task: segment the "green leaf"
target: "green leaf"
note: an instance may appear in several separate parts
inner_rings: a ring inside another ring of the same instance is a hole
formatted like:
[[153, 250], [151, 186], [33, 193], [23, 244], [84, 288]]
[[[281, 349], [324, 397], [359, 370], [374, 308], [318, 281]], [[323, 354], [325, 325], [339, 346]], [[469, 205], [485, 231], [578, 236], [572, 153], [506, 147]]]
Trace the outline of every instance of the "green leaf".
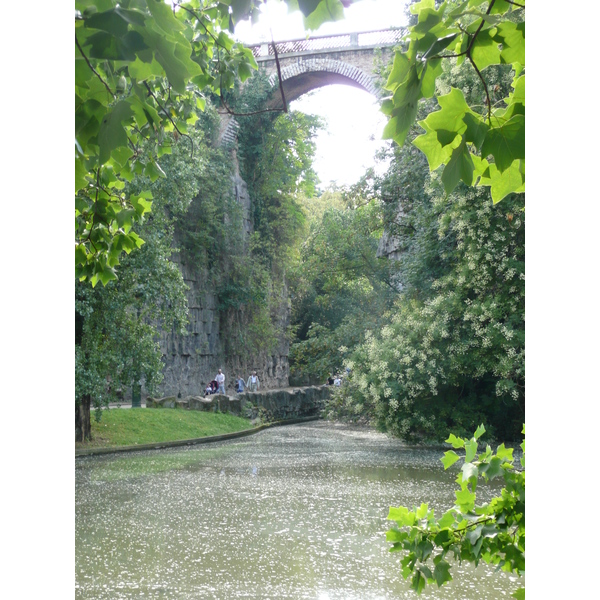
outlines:
[[452, 465], [459, 460], [460, 457], [453, 451], [447, 451], [442, 459], [440, 459], [443, 464], [445, 469], [447, 469]]
[[147, 163], [144, 169], [144, 174], [148, 176], [152, 182], [156, 181], [160, 177], [166, 177], [164, 172], [158, 163], [152, 161]]
[[455, 491], [456, 500], [456, 504], [458, 505], [462, 512], [468, 512], [474, 509], [476, 497], [475, 494], [471, 492], [467, 489], [464, 489], [459, 491]]
[[431, 46], [423, 56], [424, 59], [435, 56], [441, 51], [447, 48], [453, 40], [454, 40], [458, 37], [459, 33], [454, 33], [438, 39]]
[[424, 518], [427, 514], [428, 510], [428, 506], [426, 503], [422, 503], [418, 510], [417, 508], [416, 515], [416, 519], [420, 519]]
[[429, 59], [421, 76], [421, 93], [423, 98], [431, 98], [435, 93], [435, 88], [436, 78], [441, 75], [443, 71], [442, 60], [440, 59]]
[[412, 32], [418, 35], [415, 37], [423, 37], [419, 34], [423, 35], [429, 32], [442, 22], [443, 10], [443, 6], [438, 12], [433, 8], [422, 8], [419, 12], [418, 23], [412, 27]]
[[386, 541], [393, 542], [401, 542], [408, 538], [408, 532], [402, 532], [395, 529], [391, 529], [386, 532]]
[[511, 595], [513, 597], [517, 599], [515, 600], [525, 600], [525, 589], [526, 588], [522, 587], [517, 590]]
[[496, 0], [496, 1], [491, 9], [490, 14], [501, 14], [505, 13], [513, 8], [512, 4], [504, 0]]
[[445, 528], [450, 527], [455, 524], [456, 518], [455, 513], [453, 509], [448, 510], [437, 523], [440, 528]]
[[476, 454], [478, 448], [478, 444], [476, 440], [470, 440], [465, 443], [465, 452], [466, 450], [465, 461], [468, 463], [472, 461]]
[[486, 430], [483, 424], [482, 424], [480, 425], [479, 425], [475, 432], [473, 437], [477, 440], [478, 439], [484, 434]]
[[[433, 580], [433, 575], [430, 569], [424, 564], [420, 564], [419, 566], [418, 564], [418, 569], [423, 575], [426, 579], [427, 580]], [[421, 560], [426, 560], [425, 558]]]
[[116, 9], [111, 9], [106, 11], [96, 13], [84, 20], [84, 26], [88, 28], [101, 30], [107, 32], [112, 35], [120, 37], [126, 34], [128, 29], [128, 23]]
[[481, 465], [481, 473], [485, 475], [488, 480], [490, 480], [502, 474], [505, 471], [502, 467], [503, 462], [500, 458], [496, 457], [492, 457], [487, 465]]
[[305, 17], [311, 14], [317, 7], [321, 0], [297, 0], [297, 4], [299, 9]]
[[103, 165], [110, 157], [111, 152], [118, 147], [127, 145], [127, 135], [121, 121], [131, 118], [131, 106], [125, 101], [119, 101], [110, 112], [105, 115], [101, 123], [98, 135], [99, 155], [99, 163]]
[[455, 88], [452, 88], [449, 94], [438, 97], [438, 103], [440, 106], [440, 110], [430, 113], [423, 123], [427, 124], [428, 128], [432, 130], [444, 129], [450, 131], [454, 131], [462, 134], [466, 128], [464, 121], [464, 116], [468, 113], [474, 112], [469, 107], [466, 102], [462, 91]]
[[513, 448], [506, 448], [504, 444], [501, 444], [497, 449], [496, 454], [500, 459], [510, 461], [512, 462], [513, 458]]
[[440, 588], [443, 584], [452, 580], [450, 573], [450, 565], [444, 560], [440, 560], [436, 565], [434, 569], [433, 576], [438, 586]]
[[408, 105], [401, 110], [397, 116], [392, 117], [385, 127], [382, 135], [382, 139], [393, 139], [399, 145], [403, 145], [407, 135], [416, 117], [418, 107], [416, 101], [412, 104]]
[[411, 4], [409, 8], [411, 13], [416, 15], [420, 13], [420, 11], [427, 9], [435, 9], [435, 0], [421, 0], [412, 4]]
[[508, 21], [505, 21], [498, 25], [498, 32], [494, 38], [501, 40], [502, 46], [502, 50], [500, 54], [502, 61], [510, 64], [517, 63], [523, 65], [525, 64], [525, 22], [516, 23]]
[[130, 197], [130, 201], [136, 212], [139, 218], [140, 217], [147, 212], [151, 212], [152, 201], [147, 200], [143, 198], [145, 197], [139, 196], [134, 196], [136, 195]]
[[324, 22], [340, 20], [344, 18], [344, 10], [340, 0], [320, 0], [314, 9], [309, 13], [304, 11], [314, 4], [314, 0], [297, 0], [300, 8], [304, 15], [304, 25], [306, 29], [315, 30], [319, 28]]
[[406, 80], [412, 63], [404, 53], [396, 51], [391, 71], [385, 86], [385, 89], [393, 91]]
[[461, 144], [453, 150], [452, 154], [442, 174], [442, 181], [447, 194], [451, 193], [461, 180], [469, 187], [473, 182], [474, 164], [470, 153], [466, 145], [466, 140], [463, 135]]
[[482, 156], [492, 155], [498, 170], [502, 173], [512, 165], [516, 159], [525, 159], [525, 117], [522, 115], [516, 115], [500, 126], [491, 128], [487, 133], [481, 149]]
[[442, 546], [451, 541], [452, 537], [448, 529], [443, 529], [437, 533], [434, 537], [434, 543], [438, 546]]
[[476, 525], [478, 526], [474, 528], [476, 529], [471, 529], [465, 536], [469, 541], [472, 547], [473, 546], [477, 543], [477, 542], [481, 536], [481, 532], [483, 531], [483, 525]]
[[[423, 120], [418, 123], [426, 129], [426, 133], [418, 137], [413, 141], [413, 145], [421, 150], [425, 155], [428, 161], [430, 170], [434, 172], [440, 165], [448, 162], [454, 148], [453, 144], [443, 146], [438, 139], [437, 131], [429, 128]], [[460, 141], [460, 138], [457, 134], [456, 140], [457, 145]]]
[[117, 213], [117, 222], [120, 228], [121, 227], [127, 234], [132, 226], [137, 213], [135, 209], [123, 209]]
[[472, 478], [477, 479], [479, 471], [477, 466], [471, 463], [464, 463], [461, 469], [463, 474], [462, 477], [463, 481], [468, 481]]
[[525, 105], [525, 76], [523, 75], [515, 78], [511, 85], [514, 90], [509, 97], [509, 101], [512, 103]]
[[87, 262], [87, 253], [84, 244], [78, 244], [75, 248], [75, 261], [76, 265], [85, 265]]
[[497, 31], [493, 28], [491, 29], [485, 29], [479, 32], [471, 49], [471, 57], [473, 61], [477, 66], [480, 71], [491, 65], [501, 63], [500, 52], [498, 41], [494, 40], [491, 33]]
[[511, 193], [517, 193], [524, 192], [525, 188], [524, 176], [520, 168], [520, 161], [517, 160], [507, 169], [503, 172], [499, 171], [495, 164], [490, 164], [488, 168], [481, 177], [479, 185], [487, 186], [491, 186], [491, 195], [494, 203], [498, 202]]
[[242, 20], [246, 19], [250, 13], [251, 8], [252, 4], [252, 0], [231, 0], [232, 15], [233, 21], [236, 24]]
[[251, 77], [252, 73], [250, 67], [245, 63], [240, 63], [238, 67], [238, 74], [242, 82], [246, 81], [247, 79]]
[[426, 584], [426, 579], [419, 570], [414, 575], [411, 581], [411, 588], [419, 594], [421, 593], [424, 588]]
[[400, 527], [405, 526], [412, 526], [416, 521], [416, 516], [414, 512], [410, 511], [405, 507], [390, 507], [389, 513], [386, 519], [396, 521]]
[[451, 433], [446, 441], [446, 443], [450, 443], [454, 448], [463, 448], [465, 444], [464, 440], [462, 438], [458, 438], [453, 434]]
[[149, 62], [143, 62], [138, 56], [136, 59], [127, 66], [130, 77], [138, 81], [142, 81], [157, 77], [165, 77], [165, 72], [163, 68], [154, 58]]
[[479, 150], [484, 140], [489, 128], [482, 118], [471, 113], [466, 113], [463, 120], [467, 127], [465, 133], [466, 140], [474, 145], [477, 150]]
[[438, 129], [436, 133], [439, 141], [442, 147], [450, 144], [454, 141], [458, 134], [455, 132], [442, 129]]
[[75, 193], [88, 185], [88, 179], [87, 181], [88, 172], [83, 163], [83, 160], [76, 158], [75, 161]]

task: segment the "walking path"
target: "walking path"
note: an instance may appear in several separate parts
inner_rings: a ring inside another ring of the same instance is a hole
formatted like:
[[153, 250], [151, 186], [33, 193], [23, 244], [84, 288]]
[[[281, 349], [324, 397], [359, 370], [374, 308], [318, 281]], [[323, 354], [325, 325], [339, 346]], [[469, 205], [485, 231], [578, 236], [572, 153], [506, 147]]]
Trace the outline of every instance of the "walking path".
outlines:
[[[301, 389], [305, 387], [313, 387], [311, 386], [287, 386], [289, 387], [277, 388], [271, 388], [258, 390], [264, 392], [289, 391], [297, 389]], [[131, 408], [131, 402], [124, 402], [122, 403], [109, 403], [109, 408]], [[241, 394], [234, 393], [232, 394], [226, 392], [225, 396], [226, 395], [230, 397], [230, 398], [234, 398]], [[146, 402], [142, 400], [141, 405], [142, 409], [146, 407]], [[211, 397], [206, 395], [198, 394], [198, 396], [205, 397]]]

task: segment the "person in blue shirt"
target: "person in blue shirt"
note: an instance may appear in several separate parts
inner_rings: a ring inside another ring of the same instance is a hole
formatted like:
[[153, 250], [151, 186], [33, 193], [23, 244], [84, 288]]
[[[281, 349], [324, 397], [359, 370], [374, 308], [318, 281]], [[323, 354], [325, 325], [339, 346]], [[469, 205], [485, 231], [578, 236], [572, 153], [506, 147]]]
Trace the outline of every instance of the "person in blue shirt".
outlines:
[[246, 386], [244, 379], [240, 376], [239, 375], [236, 381], [236, 392], [239, 393], [243, 393]]

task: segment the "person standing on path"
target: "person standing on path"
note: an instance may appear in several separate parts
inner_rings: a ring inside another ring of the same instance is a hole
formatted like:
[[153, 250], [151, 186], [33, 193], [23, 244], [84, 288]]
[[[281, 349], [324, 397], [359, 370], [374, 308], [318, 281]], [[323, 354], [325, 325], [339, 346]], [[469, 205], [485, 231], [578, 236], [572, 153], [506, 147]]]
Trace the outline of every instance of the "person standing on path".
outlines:
[[222, 368], [218, 368], [218, 373], [215, 378], [218, 384], [218, 388], [217, 393], [221, 394], [225, 394], [225, 385], [224, 387], [225, 376], [222, 372]]
[[236, 389], [237, 393], [243, 393], [246, 386], [246, 382], [244, 380], [241, 376], [238, 376], [236, 383]]
[[249, 391], [254, 392], [258, 391], [260, 384], [259, 380], [255, 371], [254, 370], [248, 379], [246, 386], [247, 387]]

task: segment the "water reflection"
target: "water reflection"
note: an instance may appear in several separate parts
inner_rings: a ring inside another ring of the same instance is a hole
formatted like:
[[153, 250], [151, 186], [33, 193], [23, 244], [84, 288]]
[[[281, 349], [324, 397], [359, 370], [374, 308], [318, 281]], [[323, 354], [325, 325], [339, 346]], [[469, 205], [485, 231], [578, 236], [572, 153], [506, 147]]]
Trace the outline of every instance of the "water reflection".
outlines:
[[[257, 435], [214, 445], [79, 459], [76, 468], [76, 598], [112, 599], [132, 598], [207, 599], [250, 598], [254, 599], [367, 600], [415, 597], [400, 573], [399, 559], [389, 554], [384, 533], [390, 525], [386, 518], [390, 505], [419, 505], [424, 501], [443, 512], [453, 504], [456, 471], [444, 473], [439, 450], [413, 449], [377, 433], [316, 422], [263, 431]], [[507, 598], [517, 586], [507, 575], [484, 567], [453, 569], [455, 579], [447, 589], [431, 588], [420, 597], [479, 599]], [[468, 577], [458, 578], [459, 572], [468, 572]]]

